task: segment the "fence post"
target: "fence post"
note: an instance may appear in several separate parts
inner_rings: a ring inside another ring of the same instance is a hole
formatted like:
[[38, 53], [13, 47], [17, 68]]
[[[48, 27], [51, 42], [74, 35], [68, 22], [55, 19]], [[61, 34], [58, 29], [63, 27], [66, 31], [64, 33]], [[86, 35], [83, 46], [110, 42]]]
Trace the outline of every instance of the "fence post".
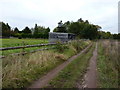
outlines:
[[23, 46], [22, 51], [22, 55], [24, 55], [25, 50], [24, 46], [25, 48], [25, 43], [26, 42], [22, 41]]

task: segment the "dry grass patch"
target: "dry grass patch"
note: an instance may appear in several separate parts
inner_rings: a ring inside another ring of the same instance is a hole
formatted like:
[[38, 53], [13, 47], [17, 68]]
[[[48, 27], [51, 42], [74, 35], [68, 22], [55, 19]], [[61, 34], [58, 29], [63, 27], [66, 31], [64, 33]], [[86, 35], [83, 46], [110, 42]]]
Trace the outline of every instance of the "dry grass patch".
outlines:
[[51, 69], [59, 64], [63, 62], [63, 60], [66, 60], [65, 56], [56, 52], [57, 53], [50, 51], [44, 51], [40, 52], [36, 52], [36, 53], [24, 56], [20, 56], [16, 57], [14, 56], [8, 57], [5, 59], [3, 59], [3, 76], [2, 74], [3, 82], [3, 86], [4, 88], [9, 87], [15, 87], [13, 88], [19, 87], [23, 87], [27, 85], [37, 77], [39, 77], [39, 76], [44, 74]]

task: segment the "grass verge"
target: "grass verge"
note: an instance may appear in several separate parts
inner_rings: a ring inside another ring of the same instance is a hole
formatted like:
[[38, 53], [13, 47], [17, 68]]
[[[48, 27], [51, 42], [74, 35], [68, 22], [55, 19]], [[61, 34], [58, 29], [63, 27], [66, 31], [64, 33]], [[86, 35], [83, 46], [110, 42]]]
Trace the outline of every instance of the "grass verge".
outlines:
[[72, 88], [76, 87], [76, 84], [78, 80], [81, 80], [84, 74], [85, 73], [89, 63], [89, 60], [93, 54], [93, 49], [94, 51], [95, 44], [92, 44], [94, 45], [85, 52], [79, 56], [67, 66], [57, 75], [59, 76], [57, 76], [52, 80], [50, 81], [48, 86], [44, 88]]
[[118, 75], [118, 68], [120, 68], [118, 64], [119, 64], [118, 61], [118, 47], [117, 45], [119, 44], [116, 44], [116, 41], [104, 40], [103, 41], [99, 41], [98, 48], [98, 58], [97, 62], [98, 76], [98, 87], [101, 88], [118, 88], [118, 78], [119, 80]]

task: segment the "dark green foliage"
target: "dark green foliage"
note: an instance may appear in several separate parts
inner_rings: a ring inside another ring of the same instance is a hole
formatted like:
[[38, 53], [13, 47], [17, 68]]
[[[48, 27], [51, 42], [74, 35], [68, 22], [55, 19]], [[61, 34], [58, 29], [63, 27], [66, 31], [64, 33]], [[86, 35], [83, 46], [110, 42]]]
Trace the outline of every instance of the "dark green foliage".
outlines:
[[24, 28], [22, 32], [25, 34], [27, 34], [31, 33], [31, 29], [30, 31], [29, 27], [25, 27], [25, 30]]
[[92, 40], [97, 38], [98, 34], [97, 31], [98, 33], [96, 26], [95, 25], [91, 25], [87, 23], [86, 24], [83, 31], [82, 32], [81, 31], [82, 35], [83, 38]]
[[15, 37], [22, 38], [19, 30], [16, 26], [12, 32], [11, 30], [11, 36]]
[[57, 52], [61, 52], [60, 53], [64, 51], [66, 49], [68, 49], [68, 46], [64, 45], [63, 46], [61, 42], [57, 42], [56, 48]]
[[17, 27], [15, 27], [14, 31], [15, 33], [19, 33], [19, 31]]
[[64, 32], [77, 34], [75, 35], [80, 38], [91, 39], [96, 39], [98, 36], [98, 31], [101, 27], [97, 25], [90, 24], [88, 20], [84, 21], [82, 19], [81, 17], [80, 20], [79, 18], [77, 22], [72, 22], [68, 21], [63, 24], [63, 27], [65, 28], [56, 28], [55, 27], [54, 32]]
[[71, 23], [71, 25], [69, 27], [68, 31], [69, 33], [73, 33], [77, 35], [79, 35], [79, 34], [81, 30], [81, 28], [79, 27], [81, 27], [79, 23], [80, 22], [75, 22]]
[[120, 33], [118, 34], [113, 34], [113, 39], [120, 39]]
[[7, 38], [11, 36], [11, 27], [7, 24], [9, 23], [5, 24], [4, 22], [0, 22], [2, 25], [2, 37], [3, 37]]
[[34, 29], [33, 33], [33, 37], [36, 38], [48, 38], [50, 30], [48, 26], [48, 28], [46, 28], [42, 26], [37, 26], [37, 25], [36, 23]]
[[79, 20], [78, 18], [78, 22], [84, 22], [81, 17]]
[[27, 25], [22, 31], [19, 31], [19, 30], [16, 26], [13, 31], [10, 26], [9, 27], [8, 23], [6, 24], [2, 22], [0, 22], [2, 29], [1, 27], [2, 31], [1, 29], [2, 37], [5, 38], [9, 38], [10, 36], [15, 37], [17, 37], [21, 39], [22, 38], [48, 38], [49, 37], [49, 33], [50, 31], [49, 27], [47, 28], [46, 28], [42, 26], [37, 26], [37, 24], [35, 24], [35, 27], [30, 29]]
[[99, 39], [109, 39], [113, 38], [112, 34], [109, 32], [99, 31], [98, 33], [99, 35]]
[[54, 32], [58, 32], [65, 33], [67, 32], [65, 27], [58, 27], [56, 28], [55, 28]]

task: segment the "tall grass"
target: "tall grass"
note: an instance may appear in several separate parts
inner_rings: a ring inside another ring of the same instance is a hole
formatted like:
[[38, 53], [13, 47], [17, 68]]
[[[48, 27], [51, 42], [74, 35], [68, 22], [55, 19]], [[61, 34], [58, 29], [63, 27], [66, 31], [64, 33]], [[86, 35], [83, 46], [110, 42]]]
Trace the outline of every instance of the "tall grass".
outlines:
[[104, 40], [99, 42], [98, 51], [98, 59], [97, 63], [98, 65], [97, 64], [98, 70], [98, 78], [99, 82], [98, 83], [98, 87], [103, 88], [118, 88], [118, 78], [119, 80], [118, 75], [118, 70], [120, 67], [119, 60], [119, 56], [120, 58], [118, 51], [118, 41], [110, 40]]
[[[6, 58], [5, 62], [3, 59], [3, 86], [4, 88], [13, 87], [15, 88], [20, 87], [24, 87], [30, 83], [30, 82], [34, 80], [39, 76], [45, 74], [46, 72], [54, 67], [59, 64], [63, 62], [62, 60], [66, 60], [65, 56], [62, 55], [57, 53], [53, 53], [52, 51], [43, 51], [45, 52], [41, 51], [43, 52], [38, 52], [30, 55], [25, 56], [21, 56], [15, 57], [17, 56], [13, 56]], [[59, 55], [59, 59], [58, 57]]]
[[[41, 77], [49, 71], [57, 66], [62, 63], [70, 57], [74, 55], [75, 55], [77, 50], [75, 48], [72, 44], [73, 43], [71, 43], [66, 46], [69, 48], [64, 49], [63, 52], [59, 52], [55, 49], [56, 50], [41, 51], [30, 54], [29, 54], [22, 56], [23, 55], [19, 56], [9, 56], [1, 60], [4, 62], [2, 62], [3, 68], [2, 67], [3, 72], [2, 76], [3, 80], [2, 79], [3, 83], [3, 88], [15, 88], [26, 87], [32, 83], [32, 82], [40, 77]], [[82, 44], [83, 42], [83, 48], [84, 48], [91, 42], [87, 41], [81, 41]]]

